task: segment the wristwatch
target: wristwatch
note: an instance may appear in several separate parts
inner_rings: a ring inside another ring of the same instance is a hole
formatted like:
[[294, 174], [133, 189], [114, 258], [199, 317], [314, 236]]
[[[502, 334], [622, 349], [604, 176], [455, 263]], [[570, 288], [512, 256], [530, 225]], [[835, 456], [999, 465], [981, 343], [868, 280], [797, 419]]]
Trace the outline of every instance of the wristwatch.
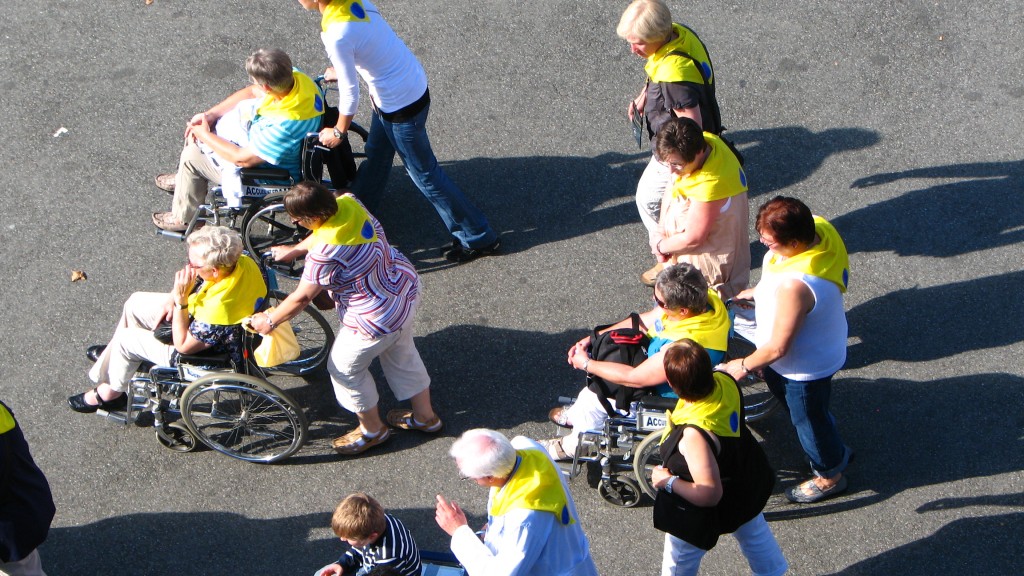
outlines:
[[668, 480], [664, 487], [664, 490], [669, 493], [673, 493], [673, 490], [672, 490], [674, 482], [678, 479], [678, 476], [671, 476]]
[[182, 310], [187, 308], [187, 305], [184, 305], [176, 302], [175, 301], [174, 306], [176, 310]]
[[342, 139], [345, 137], [345, 133], [344, 133], [340, 131], [335, 127], [333, 130], [333, 134], [335, 138]]

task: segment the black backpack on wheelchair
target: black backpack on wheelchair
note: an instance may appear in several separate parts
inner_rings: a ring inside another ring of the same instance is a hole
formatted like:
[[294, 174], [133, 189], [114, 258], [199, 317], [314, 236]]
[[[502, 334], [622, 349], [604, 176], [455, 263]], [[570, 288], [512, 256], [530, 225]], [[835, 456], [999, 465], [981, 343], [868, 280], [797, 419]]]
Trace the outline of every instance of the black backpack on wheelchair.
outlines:
[[[640, 317], [635, 312], [630, 315], [632, 327], [607, 330], [610, 325], [596, 326], [591, 337], [590, 357], [594, 360], [614, 362], [636, 367], [647, 359], [647, 348], [650, 343], [650, 339], [640, 326]], [[646, 394], [646, 390], [617, 385], [588, 372], [587, 379], [587, 387], [598, 396], [603, 406], [611, 417], [620, 417], [622, 412], [629, 412], [631, 404]], [[617, 411], [612, 407], [608, 399], [614, 399]]]

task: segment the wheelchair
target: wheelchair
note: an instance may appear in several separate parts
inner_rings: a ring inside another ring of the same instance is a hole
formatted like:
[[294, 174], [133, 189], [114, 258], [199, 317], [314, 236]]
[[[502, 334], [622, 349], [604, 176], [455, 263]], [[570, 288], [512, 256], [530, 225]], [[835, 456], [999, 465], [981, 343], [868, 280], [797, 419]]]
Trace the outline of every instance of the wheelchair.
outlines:
[[124, 413], [98, 410], [97, 414], [125, 426], [131, 423], [140, 425], [143, 415], [151, 415], [157, 440], [162, 446], [176, 452], [191, 452], [202, 445], [231, 457], [248, 462], [271, 463], [287, 458], [303, 446], [308, 436], [308, 421], [303, 411], [292, 397], [263, 378], [261, 369], [250, 360], [256, 339], [246, 332], [243, 366], [236, 366], [226, 355], [180, 355], [177, 366], [171, 367], [143, 363], [129, 383], [127, 405]]
[[466, 576], [466, 572], [454, 555], [449, 552], [434, 552], [421, 550], [420, 554], [422, 569], [422, 576]]
[[[569, 473], [571, 479], [579, 476], [584, 469], [600, 470], [596, 481], [599, 494], [606, 502], [619, 507], [635, 507], [643, 501], [644, 494], [653, 501], [657, 492], [651, 480], [651, 470], [662, 463], [659, 449], [664, 428], [668, 425], [668, 413], [677, 405], [678, 399], [649, 395], [642, 398], [631, 406], [630, 415], [608, 418], [600, 429], [584, 431], [580, 435]], [[777, 407], [778, 402], [763, 381], [751, 372], [738, 382], [743, 396], [745, 422], [749, 424], [765, 418]], [[756, 347], [740, 333], [733, 333], [730, 337], [725, 360], [747, 356]], [[574, 399], [559, 398], [560, 402], [570, 404]]]

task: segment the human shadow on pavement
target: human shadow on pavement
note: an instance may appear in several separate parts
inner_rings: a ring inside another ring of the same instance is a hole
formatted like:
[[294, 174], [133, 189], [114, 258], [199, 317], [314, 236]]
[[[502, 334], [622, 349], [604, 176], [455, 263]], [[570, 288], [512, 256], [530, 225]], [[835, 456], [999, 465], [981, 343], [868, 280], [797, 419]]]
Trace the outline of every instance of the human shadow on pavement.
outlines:
[[[592, 158], [567, 156], [542, 156], [511, 158], [472, 158], [463, 161], [444, 163], [444, 169], [488, 218], [494, 228], [502, 234], [502, 252], [513, 253], [540, 245], [585, 235], [625, 224], [641, 225], [634, 200], [636, 186], [650, 156], [648, 151], [637, 153], [608, 152]], [[813, 132], [800, 125], [768, 129], [730, 131], [725, 134], [742, 149], [751, 183], [750, 197], [782, 190], [811, 176], [830, 155], [873, 146], [881, 140], [877, 132], [861, 128], [836, 128]], [[438, 249], [451, 241], [431, 206], [398, 165], [392, 171], [386, 195], [375, 212], [391, 240], [410, 256], [421, 272], [450, 267], [438, 256]]]
[[[40, 552], [45, 569], [49, 574], [95, 576], [145, 575], [150, 576], [250, 574], [263, 576], [309, 574], [339, 558], [344, 551], [344, 545], [330, 531], [331, 509], [318, 513], [271, 519], [256, 519], [228, 512], [191, 512], [140, 513], [108, 518], [81, 526], [52, 528]], [[401, 519], [414, 534], [420, 549], [447, 550], [447, 537], [435, 523], [432, 502], [421, 508], [397, 509], [386, 508], [388, 512]], [[476, 524], [484, 520], [471, 518]]]
[[[1024, 300], [1015, 296], [1024, 280], [1024, 270], [926, 288], [908, 288], [887, 293], [855, 307], [847, 313], [851, 336], [859, 337], [859, 341], [848, 348], [847, 368], [858, 368], [886, 360], [920, 362], [949, 357], [969, 351], [991, 349], [1024, 341], [1024, 326], [1019, 322], [1024, 316]], [[899, 337], [893, 336], [897, 326]]]
[[725, 137], [733, 141], [744, 157], [744, 169], [750, 181], [748, 194], [751, 198], [780, 192], [806, 179], [816, 172], [830, 156], [844, 152], [862, 149], [875, 145], [881, 140], [879, 133], [869, 129], [853, 127], [825, 129], [819, 132], [814, 132], [802, 126], [786, 126], [782, 127], [750, 130], [729, 130], [724, 133]]
[[[850, 485], [848, 493], [833, 499], [811, 505], [792, 505], [782, 499], [771, 502], [765, 516], [771, 521], [789, 520], [859, 509], [887, 500], [906, 491], [973, 478], [987, 478], [1024, 469], [1024, 439], [1008, 430], [1021, 422], [1019, 408], [1024, 402], [1024, 377], [998, 373], [961, 376], [931, 381], [843, 378], [841, 371], [833, 386], [832, 408], [844, 440], [856, 453], [856, 459], [847, 469]], [[785, 414], [780, 411], [771, 416], [787, 426], [775, 422], [772, 438], [762, 444], [778, 474], [781, 488], [809, 478], [810, 472], [798, 442]], [[995, 439], [999, 439], [999, 450], [985, 450]], [[953, 506], [958, 502], [950, 501], [930, 507]]]
[[311, 529], [329, 526], [331, 510], [324, 513], [272, 519], [255, 519], [227, 512], [162, 512], [129, 514], [105, 519], [80, 526], [52, 528], [40, 552], [45, 569], [49, 574], [93, 576], [145, 575], [150, 576], [216, 574], [258, 574], [262, 575], [309, 574], [340, 556], [338, 539], [306, 541]]
[[[942, 572], [968, 572], [978, 574], [1018, 574], [1024, 571], [1024, 558], [1021, 554], [1020, 543], [1024, 538], [1024, 512], [1003, 513], [963, 518], [950, 522], [931, 535], [889, 550], [836, 572], [834, 576], [847, 576], [889, 574], [898, 574], [910, 576], [924, 576]], [[1004, 507], [1020, 509], [1024, 506], [1024, 493], [1015, 494], [941, 499], [917, 508], [916, 514], [925, 514], [938, 510], [964, 509], [965, 514], [971, 514], [970, 507]]]
[[1024, 198], [1024, 161], [957, 164], [872, 175], [855, 181], [850, 188], [857, 189], [879, 186], [906, 179], [941, 179], [945, 181], [852, 211], [832, 220], [842, 235], [850, 253], [890, 251], [901, 256], [927, 256], [945, 258], [1018, 243], [1024, 240], [1024, 212], [1017, 209]]

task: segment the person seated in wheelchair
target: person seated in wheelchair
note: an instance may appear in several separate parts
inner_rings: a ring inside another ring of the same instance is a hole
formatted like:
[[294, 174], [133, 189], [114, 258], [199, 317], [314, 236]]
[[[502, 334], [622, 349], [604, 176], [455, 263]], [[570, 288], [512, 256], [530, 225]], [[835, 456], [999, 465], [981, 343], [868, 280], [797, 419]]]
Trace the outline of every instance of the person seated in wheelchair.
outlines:
[[[253, 314], [267, 294], [266, 284], [257, 263], [242, 253], [242, 240], [236, 231], [221, 226], [207, 226], [188, 236], [188, 259], [186, 265], [176, 273], [171, 293], [135, 292], [126, 301], [112, 338], [106, 345], [90, 346], [86, 356], [95, 362], [88, 375], [96, 386], [86, 392], [69, 397], [68, 402], [72, 410], [84, 413], [125, 408], [127, 402], [126, 387], [142, 362], [147, 361], [160, 366], [176, 366], [181, 355], [227, 355], [236, 367], [243, 363], [243, 338], [242, 319]], [[154, 330], [170, 322], [170, 342], [159, 339]]]
[[287, 170], [295, 183], [302, 179], [300, 164], [301, 145], [306, 134], [320, 131], [325, 104], [321, 90], [312, 79], [293, 67], [290, 57], [280, 49], [260, 49], [246, 59], [245, 68], [253, 84], [237, 91], [213, 107], [192, 117], [185, 129], [185, 143], [176, 173], [159, 174], [155, 179], [157, 187], [174, 194], [171, 211], [153, 213], [153, 223], [160, 229], [177, 232], [184, 231], [200, 205], [205, 201], [209, 184], [222, 185], [225, 198], [242, 198], [242, 184], [238, 173], [241, 168], [279, 168]]
[[[559, 426], [573, 429], [567, 436], [542, 441], [550, 456], [557, 461], [572, 459], [578, 445], [580, 433], [599, 428], [612, 412], [624, 417], [628, 404], [613, 408], [606, 397], [601, 385], [592, 378], [597, 377], [614, 386], [645, 390], [651, 394], [675, 397], [667, 384], [663, 361], [664, 351], [668, 345], [683, 338], [690, 338], [702, 344], [708, 351], [715, 363], [722, 361], [727, 347], [731, 324], [726, 307], [698, 269], [690, 263], [680, 263], [663, 270], [658, 274], [654, 289], [655, 307], [639, 316], [640, 326], [650, 338], [646, 359], [636, 366], [591, 358], [591, 336], [581, 339], [568, 352], [568, 361], [573, 367], [587, 372], [589, 385], [581, 391], [572, 406], [554, 408], [549, 413], [549, 419]], [[633, 325], [630, 317], [608, 327], [600, 333]]]

